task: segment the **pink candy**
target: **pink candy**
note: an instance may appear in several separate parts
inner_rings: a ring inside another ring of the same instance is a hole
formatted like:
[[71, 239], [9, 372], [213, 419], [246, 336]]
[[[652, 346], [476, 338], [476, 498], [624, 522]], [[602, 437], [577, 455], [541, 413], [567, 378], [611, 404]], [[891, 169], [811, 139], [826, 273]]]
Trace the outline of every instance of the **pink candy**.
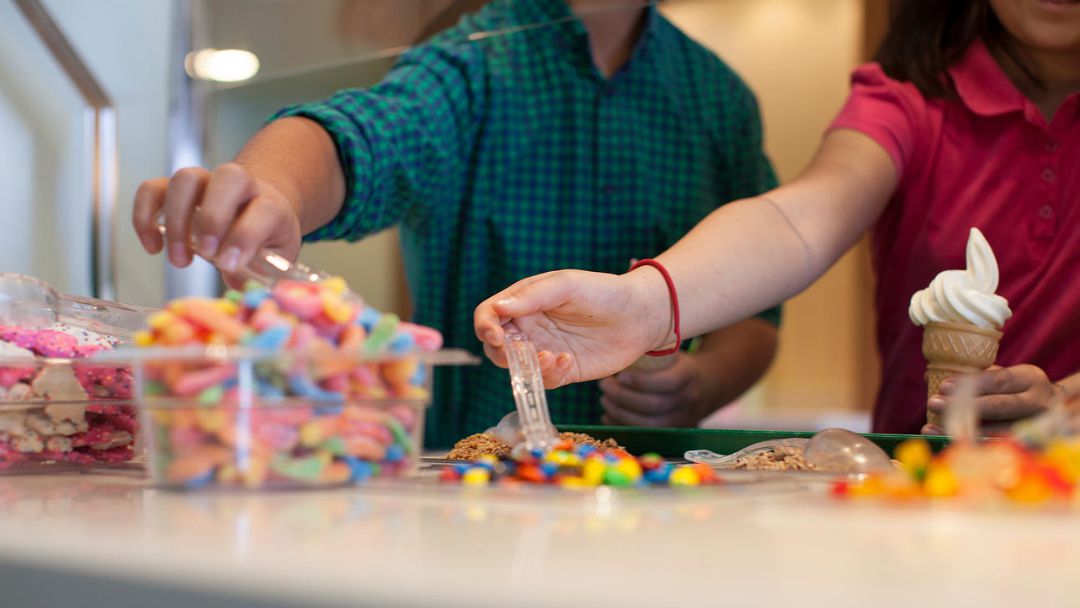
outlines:
[[236, 372], [233, 365], [226, 364], [224, 365], [212, 366], [190, 371], [178, 379], [173, 385], [172, 390], [178, 397], [189, 397], [197, 395], [204, 390], [210, 387], [226, 381], [232, 378]]
[[320, 314], [323, 309], [323, 302], [317, 291], [307, 289], [296, 283], [287, 283], [283, 282], [275, 287], [272, 291], [273, 296], [283, 310], [293, 313], [303, 320], [311, 320]]
[[22, 348], [28, 349], [39, 355], [47, 357], [69, 358], [81, 356], [77, 349], [78, 345], [76, 338], [63, 332], [47, 329], [27, 329], [14, 327], [2, 326], [0, 330], [0, 338]]
[[425, 352], [433, 352], [439, 350], [443, 344], [443, 338], [440, 332], [432, 328], [411, 323], [403, 322], [399, 326], [400, 330], [408, 332], [412, 334], [418, 347]]

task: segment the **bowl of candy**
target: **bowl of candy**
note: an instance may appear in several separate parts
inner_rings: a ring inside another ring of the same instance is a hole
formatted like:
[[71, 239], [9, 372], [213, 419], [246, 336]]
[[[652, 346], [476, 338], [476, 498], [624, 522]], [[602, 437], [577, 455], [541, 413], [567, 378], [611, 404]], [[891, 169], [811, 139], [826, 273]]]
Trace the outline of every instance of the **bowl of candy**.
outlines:
[[395, 315], [381, 313], [350, 296], [339, 279], [316, 282], [280, 281], [270, 288], [251, 283], [242, 291], [230, 291], [221, 299], [187, 298], [174, 301], [149, 319], [148, 329], [136, 335], [136, 346], [106, 355], [130, 362], [134, 370], [136, 402], [143, 414], [150, 478], [159, 485], [174, 488], [300, 488], [358, 484], [374, 477], [402, 477], [414, 473], [421, 449], [424, 411], [429, 404], [432, 365], [468, 363], [474, 358], [459, 351], [440, 350], [442, 337], [433, 329], [400, 321]]
[[143, 325], [151, 310], [55, 292], [49, 285], [33, 277], [0, 272], [0, 473], [21, 472], [70, 468], [82, 470], [103, 467], [128, 466], [136, 456], [136, 412], [132, 404], [132, 374], [128, 365], [95, 361], [92, 356], [112, 350], [130, 340], [136, 327]]

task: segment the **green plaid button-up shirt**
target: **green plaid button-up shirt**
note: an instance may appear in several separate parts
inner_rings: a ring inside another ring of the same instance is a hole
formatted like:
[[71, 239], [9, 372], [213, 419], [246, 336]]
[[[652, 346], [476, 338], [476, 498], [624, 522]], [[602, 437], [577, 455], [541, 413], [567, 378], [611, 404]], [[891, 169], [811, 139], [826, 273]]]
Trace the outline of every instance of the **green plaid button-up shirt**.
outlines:
[[[608, 81], [593, 64], [586, 30], [562, 0], [498, 0], [421, 46], [407, 52], [383, 81], [369, 90], [347, 89], [324, 101], [285, 108], [277, 116], [304, 116], [319, 122], [333, 137], [347, 180], [347, 200], [336, 219], [304, 238], [356, 240], [396, 224], [400, 226], [408, 281], [415, 304], [415, 321], [441, 329], [448, 345], [483, 355], [472, 328], [472, 311], [481, 300], [522, 278], [555, 269], [577, 268], [621, 274], [631, 258], [648, 258], [665, 250], [718, 205], [765, 191], [777, 183], [762, 147], [761, 125], [754, 95], [732, 70], [650, 7], [644, 32], [628, 64]], [[468, 434], [486, 429], [514, 408], [508, 374], [487, 361], [476, 367], [436, 369], [434, 405], [427, 414], [426, 444], [443, 447]], [[601, 413], [597, 384], [588, 382], [549, 392], [549, 405], [555, 423], [598, 423]], [[516, 33], [486, 37], [473, 34], [549, 22], [549, 26], [517, 28]], [[776, 323], [778, 309], [762, 314]]]

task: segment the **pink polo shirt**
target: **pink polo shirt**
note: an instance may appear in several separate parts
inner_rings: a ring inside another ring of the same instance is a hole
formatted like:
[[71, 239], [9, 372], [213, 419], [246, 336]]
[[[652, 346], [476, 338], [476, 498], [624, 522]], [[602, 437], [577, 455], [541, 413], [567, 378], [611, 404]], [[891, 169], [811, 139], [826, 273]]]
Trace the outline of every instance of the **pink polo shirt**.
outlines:
[[1006, 366], [1029, 362], [1043, 368], [1054, 381], [1080, 370], [1080, 94], [1070, 95], [1049, 124], [1035, 105], [1011, 83], [982, 43], [975, 43], [949, 71], [959, 94], [956, 100], [925, 99], [911, 83], [892, 80], [874, 63], [855, 70], [851, 96], [830, 129], [852, 129], [870, 136], [892, 156], [900, 176], [898, 190], [873, 229], [873, 263], [876, 274], [877, 339], [883, 362], [883, 379], [873, 417], [873, 429], [878, 432], [918, 433], [925, 420], [926, 389], [920, 330], [909, 321], [908, 306], [912, 293], [927, 286], [940, 270], [965, 268], [965, 245], [970, 226], [979, 227], [994, 250], [1000, 269], [999, 294], [1008, 299], [1014, 314], [1004, 327], [997, 363]]

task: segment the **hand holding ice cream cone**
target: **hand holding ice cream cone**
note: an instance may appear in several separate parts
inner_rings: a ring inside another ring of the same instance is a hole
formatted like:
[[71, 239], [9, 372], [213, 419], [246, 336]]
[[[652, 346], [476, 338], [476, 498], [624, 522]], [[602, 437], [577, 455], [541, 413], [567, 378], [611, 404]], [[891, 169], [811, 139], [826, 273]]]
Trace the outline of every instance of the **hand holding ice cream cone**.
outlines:
[[[928, 364], [926, 375], [929, 397], [937, 394], [941, 382], [948, 377], [984, 370], [994, 364], [1002, 335], [1001, 328], [1012, 313], [1005, 298], [996, 294], [999, 278], [997, 263], [993, 252], [985, 238], [977, 228], [971, 228], [966, 253], [967, 268], [963, 270], [947, 270], [938, 274], [927, 288], [916, 292], [911, 299], [909, 314], [915, 324], [924, 327], [922, 350]], [[938, 423], [930, 414], [927, 421], [932, 424]]]

